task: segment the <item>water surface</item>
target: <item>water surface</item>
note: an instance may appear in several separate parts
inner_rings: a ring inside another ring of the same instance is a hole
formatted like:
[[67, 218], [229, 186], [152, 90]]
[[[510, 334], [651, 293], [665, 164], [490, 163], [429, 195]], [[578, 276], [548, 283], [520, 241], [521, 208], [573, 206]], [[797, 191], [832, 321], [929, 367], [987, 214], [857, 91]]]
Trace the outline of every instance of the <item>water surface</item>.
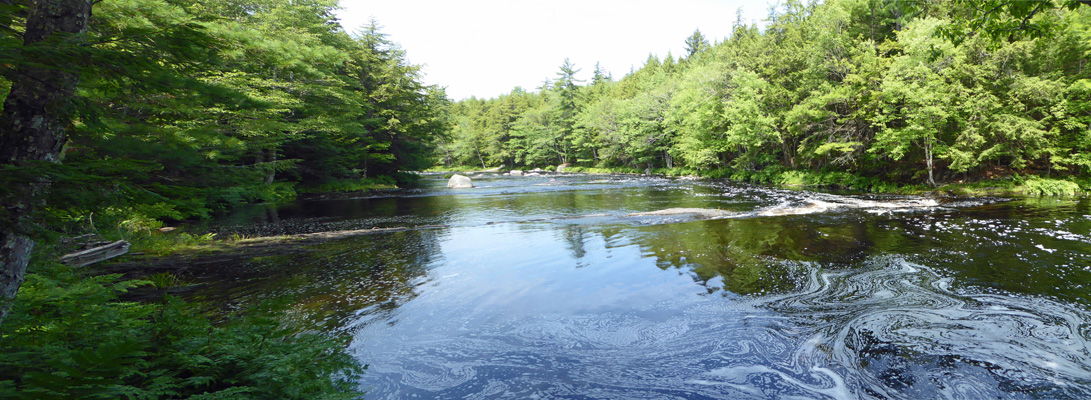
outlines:
[[[441, 176], [427, 176], [425, 188], [366, 197], [303, 201], [277, 209], [255, 209], [224, 219], [215, 229], [223, 233], [272, 234], [379, 227], [441, 225], [446, 228], [367, 235], [322, 243], [297, 254], [261, 258], [202, 277], [212, 283], [197, 296], [228, 305], [292, 293], [298, 303], [293, 316], [354, 337], [349, 349], [370, 367], [360, 383], [373, 399], [432, 398], [710, 399], [979, 398], [1046, 399], [1091, 397], [1091, 329], [1086, 282], [1091, 282], [1091, 205], [1086, 199], [916, 198], [773, 189], [717, 182], [617, 176], [554, 175], [521, 177], [477, 176], [474, 189], [446, 189]], [[648, 212], [679, 208], [701, 209], [705, 212]]]

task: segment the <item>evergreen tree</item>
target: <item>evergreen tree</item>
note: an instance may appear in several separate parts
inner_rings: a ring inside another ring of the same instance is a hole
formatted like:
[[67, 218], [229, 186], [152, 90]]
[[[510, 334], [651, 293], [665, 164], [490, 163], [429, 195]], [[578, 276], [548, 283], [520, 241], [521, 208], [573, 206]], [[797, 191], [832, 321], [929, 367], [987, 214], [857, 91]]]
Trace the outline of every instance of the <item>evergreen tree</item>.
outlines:
[[686, 58], [691, 58], [698, 53], [709, 47], [709, 42], [697, 28], [692, 35], [685, 39], [685, 49], [687, 53]]
[[558, 79], [554, 82], [553, 90], [556, 94], [557, 103], [554, 109], [557, 114], [556, 133], [553, 138], [559, 164], [569, 163], [571, 158], [578, 155], [574, 153], [574, 141], [580, 140], [574, 136], [574, 129], [579, 108], [581, 104], [580, 93], [578, 85], [581, 81], [574, 77], [580, 71], [566, 58], [556, 75]]
[[[19, 51], [19, 65], [5, 77], [12, 83], [0, 116], [0, 168], [7, 174], [19, 174], [16, 179], [5, 182], [5, 190], [0, 195], [0, 324], [4, 320], [25, 276], [34, 241], [27, 235], [35, 209], [41, 206], [50, 183], [38, 167], [43, 163], [59, 163], [62, 159], [62, 150], [66, 144], [69, 126], [74, 116], [74, 96], [79, 80], [79, 71], [72, 69], [80, 60], [71, 58], [87, 55], [82, 50], [94, 0], [61, 0], [48, 3], [41, 1], [30, 3], [21, 45], [10, 50]], [[10, 26], [14, 21], [9, 19], [0, 23]]]

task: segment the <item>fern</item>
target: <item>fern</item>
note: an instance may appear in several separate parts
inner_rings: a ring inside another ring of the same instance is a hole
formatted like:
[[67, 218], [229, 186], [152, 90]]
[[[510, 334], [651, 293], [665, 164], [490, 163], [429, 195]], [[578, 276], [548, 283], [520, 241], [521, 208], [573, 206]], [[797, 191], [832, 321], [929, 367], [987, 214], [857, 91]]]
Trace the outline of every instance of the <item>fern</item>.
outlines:
[[360, 397], [354, 382], [363, 369], [337, 339], [314, 333], [299, 333], [299, 328], [279, 320], [287, 301], [264, 303], [242, 315], [230, 317], [224, 324], [216, 325], [178, 298], [168, 298], [161, 304], [145, 304], [119, 301], [118, 295], [140, 283], [119, 281], [117, 276], [82, 277], [62, 265], [44, 265], [29, 277], [4, 327], [6, 331], [0, 345], [0, 398], [173, 399], [348, 399]]

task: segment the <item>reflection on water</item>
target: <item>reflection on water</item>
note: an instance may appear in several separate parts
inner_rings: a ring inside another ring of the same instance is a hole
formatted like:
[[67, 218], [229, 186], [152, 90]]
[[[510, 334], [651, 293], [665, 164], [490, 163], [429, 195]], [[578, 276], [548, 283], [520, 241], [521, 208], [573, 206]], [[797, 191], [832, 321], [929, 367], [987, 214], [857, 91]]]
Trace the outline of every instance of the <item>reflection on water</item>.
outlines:
[[[1087, 200], [1041, 199], [1028, 200], [895, 198], [767, 189], [718, 183], [623, 177], [545, 176], [525, 178], [492, 177], [475, 180], [475, 190], [448, 190], [436, 176], [433, 187], [370, 198], [312, 201], [224, 220], [215, 230], [245, 233], [295, 233], [334, 229], [445, 224], [451, 228], [371, 235], [328, 242], [295, 254], [263, 258], [208, 274], [209, 285], [198, 296], [226, 306], [287, 293], [297, 298], [296, 316], [330, 330], [353, 334], [352, 351], [371, 367], [361, 383], [375, 399], [428, 398], [677, 398], [681, 399], [886, 398], [1085, 398], [1091, 396], [1091, 318], [1087, 306], [1091, 273], [1091, 205]], [[706, 212], [648, 213], [672, 208], [714, 210]]]

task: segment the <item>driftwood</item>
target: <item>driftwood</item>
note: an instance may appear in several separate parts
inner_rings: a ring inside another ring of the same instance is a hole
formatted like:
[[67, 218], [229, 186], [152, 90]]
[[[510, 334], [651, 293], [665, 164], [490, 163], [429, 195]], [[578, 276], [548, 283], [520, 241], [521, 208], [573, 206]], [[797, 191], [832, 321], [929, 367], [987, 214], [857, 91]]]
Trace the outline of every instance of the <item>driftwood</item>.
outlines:
[[119, 256], [127, 253], [130, 247], [130, 243], [123, 240], [118, 241], [94, 247], [62, 256], [60, 260], [64, 264], [77, 267], [80, 267], [95, 263]]

